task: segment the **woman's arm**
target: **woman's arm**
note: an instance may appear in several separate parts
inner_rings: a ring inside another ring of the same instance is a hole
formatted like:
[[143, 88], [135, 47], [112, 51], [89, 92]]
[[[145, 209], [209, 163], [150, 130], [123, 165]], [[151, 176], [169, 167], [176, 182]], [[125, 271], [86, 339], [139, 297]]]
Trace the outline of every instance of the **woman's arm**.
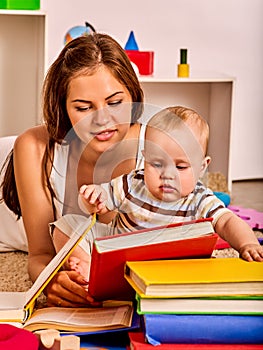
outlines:
[[[40, 126], [31, 129], [19, 136], [16, 141], [14, 147], [14, 168], [18, 195], [22, 213], [23, 220], [27, 236], [29, 253], [28, 260], [28, 269], [30, 277], [34, 283], [40, 273], [54, 256], [55, 252], [53, 243], [49, 233], [49, 223], [54, 221], [51, 197], [44, 178], [42, 165], [45, 150], [48, 140], [48, 135], [45, 126]], [[49, 305], [54, 305], [63, 300], [61, 305], [70, 306], [74, 306], [79, 303], [84, 304], [92, 301], [88, 294], [82, 285], [86, 284], [81, 276], [73, 272], [64, 271], [57, 274], [49, 284], [46, 290]]]
[[48, 230], [48, 223], [54, 220], [53, 214], [50, 195], [49, 195], [44, 179], [42, 166], [45, 149], [48, 139], [47, 133], [45, 127], [37, 127], [27, 131], [18, 137], [14, 146], [14, 168], [17, 190], [24, 224], [27, 235], [29, 252], [29, 271], [30, 277], [34, 282], [39, 274], [55, 254], [55, 251]]

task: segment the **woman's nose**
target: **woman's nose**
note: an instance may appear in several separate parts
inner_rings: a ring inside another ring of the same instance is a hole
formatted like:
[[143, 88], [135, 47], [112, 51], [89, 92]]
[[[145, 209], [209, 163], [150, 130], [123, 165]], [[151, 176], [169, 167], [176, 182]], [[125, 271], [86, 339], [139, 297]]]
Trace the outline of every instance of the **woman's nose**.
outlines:
[[105, 125], [110, 121], [110, 114], [107, 108], [101, 108], [103, 109], [99, 109], [94, 112], [93, 121], [96, 124], [100, 126]]

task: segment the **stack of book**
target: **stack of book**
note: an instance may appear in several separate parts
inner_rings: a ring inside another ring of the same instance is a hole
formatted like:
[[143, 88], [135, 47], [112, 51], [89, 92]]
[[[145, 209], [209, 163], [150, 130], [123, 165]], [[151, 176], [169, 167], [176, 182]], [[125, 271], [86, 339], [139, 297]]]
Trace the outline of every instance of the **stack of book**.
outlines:
[[258, 349], [263, 348], [263, 264], [258, 262], [247, 262], [238, 258], [216, 258], [204, 259], [195, 259], [143, 261], [126, 262], [125, 277], [136, 293], [137, 305], [137, 312], [143, 315], [144, 325], [144, 333], [130, 333], [131, 348], [135, 350], [142, 349], [150, 349], [159, 344], [158, 349]]
[[136, 316], [133, 308], [134, 290], [124, 278], [124, 267], [127, 260], [132, 261], [156, 259], [165, 259], [191, 257], [210, 257], [217, 241], [217, 237], [215, 233], [210, 219], [205, 219], [157, 227], [119, 235], [103, 237], [95, 239], [92, 253], [89, 286], [89, 292], [95, 299], [103, 302], [102, 308], [91, 308], [69, 309], [61, 307], [38, 309], [34, 308], [36, 300], [56, 273], [63, 265], [80, 241], [88, 234], [95, 222], [95, 215], [89, 220], [87, 219], [86, 227], [80, 235], [76, 230], [65, 245], [43, 270], [31, 288], [26, 292], [0, 292], [0, 323], [11, 323], [29, 330], [35, 331], [52, 327], [61, 331], [89, 333], [112, 329], [130, 329]]
[[218, 239], [217, 233], [215, 234], [211, 219], [201, 219], [144, 229], [122, 234], [97, 238], [94, 240], [91, 261], [91, 265], [89, 281], [89, 294], [97, 300], [106, 300], [110, 299], [125, 300], [134, 300], [134, 290], [124, 277], [124, 269], [126, 261], [145, 261], [161, 259], [203, 258], [210, 258], [212, 254]]

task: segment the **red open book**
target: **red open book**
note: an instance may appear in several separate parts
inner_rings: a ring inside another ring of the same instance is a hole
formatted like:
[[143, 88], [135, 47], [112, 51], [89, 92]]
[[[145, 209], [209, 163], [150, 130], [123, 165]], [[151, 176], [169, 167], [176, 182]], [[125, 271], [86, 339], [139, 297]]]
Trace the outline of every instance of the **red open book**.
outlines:
[[191, 221], [163, 226], [112, 236], [97, 238], [94, 242], [91, 261], [91, 267], [89, 285], [89, 293], [97, 300], [117, 299], [128, 300], [134, 297], [134, 291], [124, 277], [124, 266], [127, 261], [135, 261], [165, 259], [191, 258], [210, 257], [215, 246], [218, 237], [214, 232], [212, 224], [212, 219], [202, 219]]

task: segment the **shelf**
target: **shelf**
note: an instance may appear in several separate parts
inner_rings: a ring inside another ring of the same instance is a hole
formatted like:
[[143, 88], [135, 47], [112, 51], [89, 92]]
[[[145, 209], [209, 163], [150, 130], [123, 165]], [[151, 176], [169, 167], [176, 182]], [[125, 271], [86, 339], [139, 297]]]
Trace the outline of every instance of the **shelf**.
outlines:
[[41, 116], [40, 108], [41, 104], [41, 91], [45, 69], [45, 58], [46, 50], [45, 45], [46, 39], [46, 17], [44, 11], [26, 10], [0, 10], [0, 43], [1, 41], [0, 53], [0, 136], [5, 136], [19, 134], [25, 130], [39, 123]]
[[41, 16], [45, 15], [45, 12], [41, 10], [16, 10], [4, 9], [0, 9], [0, 15], [24, 15], [29, 16]]
[[164, 107], [179, 105], [189, 107], [197, 111], [200, 115], [206, 119], [210, 127], [210, 138], [208, 148], [208, 155], [212, 156], [212, 161], [209, 167], [209, 172], [220, 172], [225, 176], [228, 182], [228, 187], [230, 191], [232, 186], [231, 165], [232, 135], [233, 111], [233, 101], [235, 81], [234, 77], [221, 76], [223, 77], [168, 78], [164, 77], [139, 77], [145, 95], [146, 111], [143, 121], [150, 117], [150, 112]]
[[[18, 134], [29, 128], [40, 122], [41, 92], [45, 69], [46, 55], [46, 17], [45, 12], [38, 10], [0, 10], [0, 40], [1, 44], [0, 53], [0, 136]], [[159, 76], [143, 76], [139, 77], [145, 96], [146, 105], [162, 107], [174, 105], [181, 105], [193, 108], [207, 120], [210, 126], [209, 154], [213, 158], [209, 170], [213, 172], [221, 172], [226, 176], [230, 190], [232, 184], [231, 171], [231, 155], [232, 141], [231, 128], [233, 117], [233, 95], [235, 79], [226, 75], [216, 74], [208, 76], [200, 74], [200, 76], [192, 76], [188, 78], [183, 78]]]
[[164, 77], [146, 76], [139, 76], [139, 81], [143, 83], [204, 83], [225, 82], [232, 82], [236, 79], [233, 77], [229, 77], [225, 76], [219, 77], [199, 77], [179, 78]]

